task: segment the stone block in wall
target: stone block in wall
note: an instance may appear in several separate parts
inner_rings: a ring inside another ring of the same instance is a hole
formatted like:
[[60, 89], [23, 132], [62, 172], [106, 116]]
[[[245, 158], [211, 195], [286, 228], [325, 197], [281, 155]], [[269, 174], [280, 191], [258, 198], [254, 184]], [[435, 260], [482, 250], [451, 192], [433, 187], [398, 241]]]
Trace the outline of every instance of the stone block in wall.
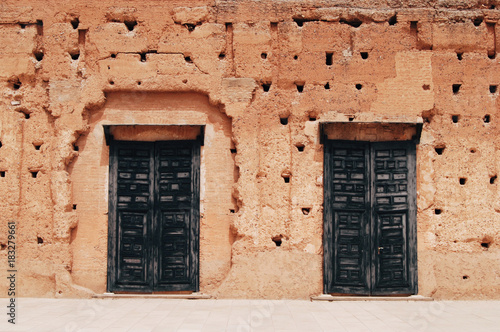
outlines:
[[0, 63], [2, 64], [0, 67], [0, 78], [9, 78], [13, 76], [30, 75], [28, 76], [34, 75], [35, 71], [35, 66], [33, 57], [29, 54], [18, 55], [14, 56], [11, 54], [0, 54]]
[[148, 41], [144, 32], [141, 31], [141, 27], [136, 26], [133, 31], [129, 31], [127, 27], [124, 23], [116, 22], [108, 22], [110, 23], [105, 23], [90, 30], [88, 34], [88, 39], [89, 43], [93, 43], [95, 48], [98, 50], [101, 57], [111, 56], [111, 54], [122, 53], [140, 53], [148, 50]]
[[0, 7], [0, 24], [6, 23], [10, 23], [10, 24], [19, 22], [23, 23], [34, 22], [33, 15], [33, 7], [29, 6], [17, 5], [16, 6], [1, 4]]
[[258, 79], [269, 79], [271, 75], [273, 57], [277, 58], [279, 55], [272, 51], [272, 40], [270, 23], [266, 22], [259, 23], [250, 25], [245, 23], [240, 23], [234, 24], [233, 40], [234, 58], [236, 69], [236, 76], [245, 77], [252, 77]]
[[257, 85], [254, 79], [248, 78], [226, 78], [222, 80], [222, 101], [227, 107], [226, 111], [227, 115], [232, 117], [236, 115], [232, 112], [242, 112], [250, 102], [252, 99], [254, 90], [256, 89]]
[[58, 117], [65, 113], [71, 113], [74, 109], [80, 102], [81, 84], [81, 80], [52, 80], [49, 84], [49, 96], [50, 110], [53, 116]]
[[15, 24], [10, 25], [0, 25], [0, 38], [2, 45], [0, 49], [0, 54], [32, 54], [36, 46], [36, 42], [35, 38], [37, 33], [35, 25], [28, 25], [23, 28], [19, 25]]
[[79, 49], [79, 34], [77, 29], [74, 29], [70, 23], [54, 23], [44, 28], [44, 45], [46, 49], [52, 53], [57, 53], [69, 57], [69, 53]]
[[142, 62], [140, 54], [126, 54], [120, 53], [114, 58], [109, 58], [99, 61], [100, 72], [103, 77], [114, 78], [120, 78], [143, 79], [155, 76], [156, 72], [155, 64], [148, 61]]
[[210, 16], [210, 11], [208, 7], [177, 7], [173, 9], [173, 19], [175, 23], [182, 24], [197, 24], [202, 22], [206, 22]]
[[488, 32], [485, 24], [482, 24], [476, 27], [470, 20], [462, 23], [433, 23], [433, 50], [449, 50], [465, 52], [487, 52], [489, 46], [485, 42], [488, 38]]

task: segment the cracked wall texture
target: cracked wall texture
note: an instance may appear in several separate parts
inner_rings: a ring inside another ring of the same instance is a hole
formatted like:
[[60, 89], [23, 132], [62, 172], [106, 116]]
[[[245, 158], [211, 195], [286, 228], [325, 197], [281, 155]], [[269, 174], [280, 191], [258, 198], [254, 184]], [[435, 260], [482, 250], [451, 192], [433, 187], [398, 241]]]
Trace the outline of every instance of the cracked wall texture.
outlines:
[[[101, 124], [205, 124], [207, 129], [202, 152], [200, 254], [200, 290], [215, 297], [276, 298], [305, 298], [322, 292], [323, 148], [319, 141], [319, 123], [327, 121], [356, 122], [411, 122], [423, 117], [423, 135], [417, 149], [419, 294], [443, 299], [500, 298], [500, 229], [498, 187], [498, 123], [500, 68], [497, 52], [500, 46], [500, 3], [496, 0], [356, 1], [327, 0], [303, 1], [113, 1], [72, 2], [5, 0], [0, 5], [0, 183], [2, 224], [0, 257], [6, 262], [7, 221], [15, 220], [18, 225], [19, 296], [45, 297], [86, 297], [106, 291], [108, 151]], [[125, 138], [150, 140], [192, 137], [193, 132], [151, 128], [117, 132]], [[354, 135], [381, 140], [392, 135], [368, 128]], [[8, 285], [2, 269], [0, 291], [6, 297]], [[283, 240], [278, 248], [272, 238]]]

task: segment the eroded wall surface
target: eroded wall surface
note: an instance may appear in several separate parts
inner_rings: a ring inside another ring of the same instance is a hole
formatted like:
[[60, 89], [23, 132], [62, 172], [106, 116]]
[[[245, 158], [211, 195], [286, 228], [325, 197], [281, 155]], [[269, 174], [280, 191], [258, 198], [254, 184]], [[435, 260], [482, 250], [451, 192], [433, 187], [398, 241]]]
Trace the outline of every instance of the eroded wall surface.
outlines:
[[[106, 291], [108, 182], [109, 150], [104, 137], [102, 124], [197, 124], [206, 126], [201, 169], [200, 291], [218, 298], [306, 298], [323, 292], [323, 147], [320, 143], [319, 124], [325, 122], [423, 122], [422, 137], [417, 148], [418, 222], [418, 274], [419, 294], [443, 299], [500, 298], [500, 209], [498, 193], [498, 123], [500, 68], [497, 52], [500, 46], [500, 4], [496, 0], [388, 1], [270, 1], [101, 1], [71, 2], [7, 0], [0, 3], [0, 164], [1, 262], [7, 262], [7, 221], [17, 221], [18, 295], [41, 297], [86, 297]], [[191, 136], [190, 131], [128, 129], [116, 134], [128, 139], [151, 140]], [[353, 139], [383, 140], [398, 134], [368, 126], [361, 131], [342, 131]], [[7, 296], [6, 268], [0, 270], [0, 294]]]

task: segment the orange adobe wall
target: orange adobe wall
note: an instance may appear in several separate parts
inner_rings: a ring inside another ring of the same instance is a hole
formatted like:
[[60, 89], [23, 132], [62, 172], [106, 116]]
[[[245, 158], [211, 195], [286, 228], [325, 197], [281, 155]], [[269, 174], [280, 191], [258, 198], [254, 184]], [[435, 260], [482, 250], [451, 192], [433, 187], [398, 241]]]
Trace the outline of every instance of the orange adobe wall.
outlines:
[[[200, 214], [200, 292], [216, 298], [308, 298], [323, 292], [323, 149], [319, 133], [320, 122], [350, 123], [423, 122], [422, 138], [417, 146], [418, 294], [439, 299], [500, 299], [500, 244], [499, 154], [500, 4], [497, 0], [414, 0], [314, 1], [186, 0], [156, 1], [76, 1], [4, 0], [0, 5], [0, 178], [1, 250], [0, 295], [7, 296], [7, 222], [17, 222], [17, 295], [29, 297], [88, 297], [106, 292], [108, 221], [109, 150], [102, 125], [133, 124], [138, 126], [115, 129], [115, 139], [150, 141], [170, 139], [194, 139], [198, 133], [187, 127], [168, 127], [164, 125], [205, 125], [205, 138], [201, 151]], [[356, 131], [341, 124], [326, 131], [329, 137], [374, 140], [406, 137], [405, 129], [382, 125], [367, 125]], [[282, 239], [279, 248], [273, 239]]]

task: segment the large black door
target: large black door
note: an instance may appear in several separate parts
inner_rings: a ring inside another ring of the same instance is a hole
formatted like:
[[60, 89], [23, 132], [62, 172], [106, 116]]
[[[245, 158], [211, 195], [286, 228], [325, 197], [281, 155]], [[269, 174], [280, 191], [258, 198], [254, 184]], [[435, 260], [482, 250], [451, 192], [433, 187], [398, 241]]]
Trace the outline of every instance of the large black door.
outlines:
[[325, 144], [324, 201], [324, 293], [335, 293], [370, 295], [415, 294], [417, 290], [416, 233], [416, 161], [415, 144], [411, 142], [382, 142], [372, 143], [364, 142], [327, 140]]
[[198, 141], [131, 142], [125, 141], [112, 141], [110, 149], [109, 208], [108, 224], [108, 291], [134, 291], [141, 292], [198, 290], [199, 194], [199, 156], [200, 146]]

